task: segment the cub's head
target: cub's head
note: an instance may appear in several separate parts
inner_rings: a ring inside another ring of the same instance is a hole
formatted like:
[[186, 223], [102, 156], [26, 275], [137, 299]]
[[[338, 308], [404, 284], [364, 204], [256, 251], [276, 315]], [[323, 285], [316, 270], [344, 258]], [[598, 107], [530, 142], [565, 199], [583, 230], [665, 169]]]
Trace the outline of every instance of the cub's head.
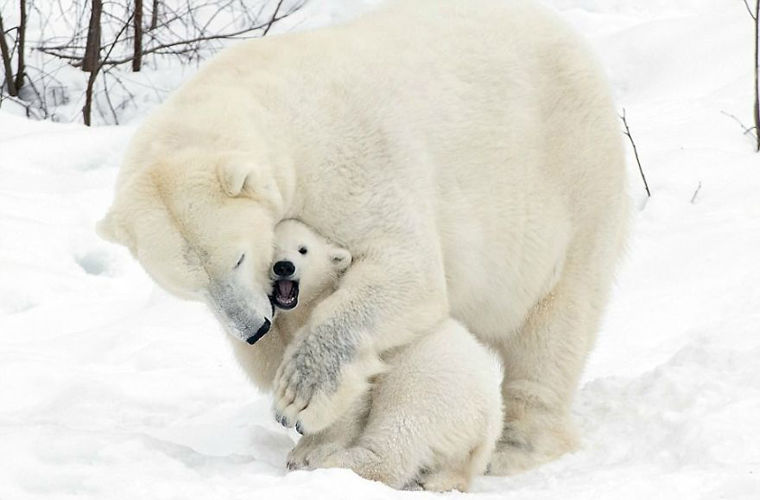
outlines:
[[275, 250], [271, 273], [274, 284], [272, 295], [273, 301], [278, 308], [286, 310], [295, 308], [299, 302], [307, 304], [327, 289], [335, 285], [339, 276], [350, 265], [352, 258], [348, 250], [333, 245], [306, 225], [296, 220], [284, 220], [275, 227]]
[[166, 152], [162, 154], [134, 155], [123, 168], [117, 183], [115, 200], [107, 215], [96, 225], [100, 237], [126, 246], [157, 283], [176, 296], [205, 301], [233, 336], [252, 344], [268, 331], [274, 312], [269, 297], [271, 286], [269, 271], [272, 260], [274, 226], [284, 210], [280, 188], [267, 165], [252, 164], [248, 155], [226, 154], [211, 154], [201, 151]]

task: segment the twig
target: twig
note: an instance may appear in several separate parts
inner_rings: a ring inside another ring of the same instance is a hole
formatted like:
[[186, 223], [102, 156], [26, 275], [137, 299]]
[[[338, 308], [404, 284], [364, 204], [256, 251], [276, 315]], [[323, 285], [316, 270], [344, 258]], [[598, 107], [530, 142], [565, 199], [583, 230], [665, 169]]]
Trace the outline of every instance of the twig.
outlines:
[[0, 103], [4, 101], [9, 101], [14, 103], [24, 108], [25, 110], [26, 116], [31, 118], [40, 119], [40, 115], [32, 108], [31, 104], [17, 97], [3, 94], [0, 98]]
[[111, 112], [115, 125], [119, 125], [118, 117], [115, 109], [111, 100], [107, 82], [109, 73], [106, 71], [104, 71], [101, 78], [103, 82], [104, 92], [105, 98]]
[[700, 180], [699, 183], [691, 199], [690, 203], [693, 205], [699, 192], [702, 186], [702, 184]]
[[743, 2], [749, 14], [752, 18], [754, 20], [756, 20], [756, 17], [752, 10], [748, 2], [748, 0], [743, 0]]
[[[286, 14], [268, 22], [269, 24], [263, 24], [246, 28], [234, 32], [216, 35], [201, 36], [186, 40], [181, 40], [169, 43], [162, 44], [143, 50], [142, 55], [154, 53], [165, 49], [182, 45], [187, 45], [199, 42], [223, 39], [230, 39], [249, 32], [264, 28], [270, 24], [279, 21], [287, 16]], [[134, 56], [129, 56], [124, 58], [112, 60], [104, 59], [104, 64], [115, 65], [126, 63], [132, 60]]]
[[743, 134], [745, 135], [751, 133], [756, 130], [756, 127], [747, 127], [739, 118], [734, 115], [722, 110], [721, 109], [721, 113], [726, 116], [731, 118], [739, 124], [739, 125], [743, 130]]
[[644, 185], [646, 192], [648, 197], [651, 197], [651, 193], [641, 164], [637, 150], [637, 147], [633, 138], [631, 134], [630, 129], [627, 122], [625, 108], [623, 108], [620, 117], [623, 123], [625, 128], [624, 133], [628, 138], [633, 148], [634, 153], [635, 157]]
[[283, 2], [283, 0], [279, 0], [279, 1], [270, 19], [268, 24], [266, 26], [262, 35], [262, 36], [266, 36], [272, 25], [276, 20], [279, 10]]

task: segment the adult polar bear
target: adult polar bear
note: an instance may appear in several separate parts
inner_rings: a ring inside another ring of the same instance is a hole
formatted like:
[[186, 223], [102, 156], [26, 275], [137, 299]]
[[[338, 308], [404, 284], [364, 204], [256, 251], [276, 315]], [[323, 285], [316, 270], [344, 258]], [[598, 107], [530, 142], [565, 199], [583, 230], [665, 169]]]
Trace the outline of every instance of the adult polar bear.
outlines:
[[103, 236], [126, 245], [157, 282], [177, 295], [205, 299], [233, 335], [252, 342], [267, 331], [272, 312], [268, 298], [273, 226], [281, 219], [296, 217], [350, 251], [356, 259], [337, 292], [316, 308], [299, 344], [289, 349], [275, 379], [275, 408], [283, 422], [314, 432], [329, 426], [356, 397], [359, 385], [343, 382], [360, 379], [363, 353], [391, 350], [451, 315], [500, 353], [504, 364], [505, 426], [490, 467], [494, 473], [509, 473], [534, 466], [572, 449], [575, 440], [568, 412], [584, 361], [592, 345], [626, 231], [628, 206], [620, 135], [607, 84], [585, 45], [552, 13], [528, 0], [418, 0], [391, 4], [352, 23], [322, 30], [246, 42], [220, 53], [154, 113], [135, 134], [118, 179], [114, 204], [98, 228]]

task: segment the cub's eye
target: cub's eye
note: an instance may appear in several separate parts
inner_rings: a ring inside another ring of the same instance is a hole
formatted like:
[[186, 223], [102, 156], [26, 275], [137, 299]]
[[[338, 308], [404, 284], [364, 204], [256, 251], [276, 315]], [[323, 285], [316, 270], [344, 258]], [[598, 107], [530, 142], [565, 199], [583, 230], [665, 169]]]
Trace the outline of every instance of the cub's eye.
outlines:
[[243, 262], [245, 257], [245, 254], [241, 254], [237, 262], [233, 268], [234, 269], [238, 269]]
[[306, 255], [308, 251], [306, 247], [305, 246], [301, 246], [298, 251], [302, 255]]

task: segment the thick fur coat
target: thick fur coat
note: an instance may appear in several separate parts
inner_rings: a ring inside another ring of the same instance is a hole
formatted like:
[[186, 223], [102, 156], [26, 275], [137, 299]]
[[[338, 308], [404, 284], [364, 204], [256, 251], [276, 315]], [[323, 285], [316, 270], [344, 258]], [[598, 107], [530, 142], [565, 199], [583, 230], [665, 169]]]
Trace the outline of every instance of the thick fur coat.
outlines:
[[579, 376], [594, 339], [626, 234], [629, 212], [619, 128], [607, 81], [585, 44], [554, 13], [528, 0], [420, 0], [392, 3], [347, 25], [241, 43], [220, 53], [154, 113], [136, 133], [118, 179], [113, 206], [98, 228], [104, 237], [126, 245], [157, 282], [177, 295], [205, 300], [233, 336], [244, 341], [260, 337], [271, 325], [269, 268], [276, 222], [296, 217], [351, 252], [355, 260], [335, 292], [315, 307], [302, 336], [286, 353], [274, 379], [275, 409], [283, 422], [313, 433], [330, 427], [360, 399], [368, 369], [363, 360], [414, 342], [450, 316], [500, 353], [505, 370], [501, 388], [505, 404], [503, 431], [490, 465], [493, 473], [508, 473], [535, 466], [572, 449], [576, 441], [568, 414]]

